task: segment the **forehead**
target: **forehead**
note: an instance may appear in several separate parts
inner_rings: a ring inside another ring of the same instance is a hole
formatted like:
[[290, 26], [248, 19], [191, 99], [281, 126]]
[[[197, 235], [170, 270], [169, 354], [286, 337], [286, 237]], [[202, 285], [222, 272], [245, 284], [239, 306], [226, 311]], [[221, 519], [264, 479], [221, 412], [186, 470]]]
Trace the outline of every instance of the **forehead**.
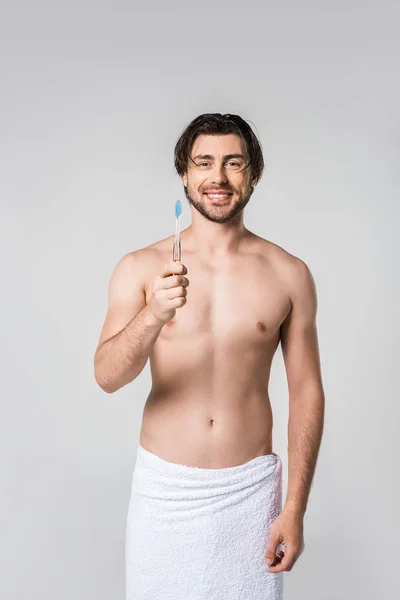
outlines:
[[218, 135], [207, 135], [201, 134], [196, 138], [191, 151], [191, 156], [194, 157], [200, 154], [208, 154], [217, 157], [229, 154], [238, 153], [242, 153], [245, 157], [246, 153], [245, 145], [240, 137], [234, 134]]

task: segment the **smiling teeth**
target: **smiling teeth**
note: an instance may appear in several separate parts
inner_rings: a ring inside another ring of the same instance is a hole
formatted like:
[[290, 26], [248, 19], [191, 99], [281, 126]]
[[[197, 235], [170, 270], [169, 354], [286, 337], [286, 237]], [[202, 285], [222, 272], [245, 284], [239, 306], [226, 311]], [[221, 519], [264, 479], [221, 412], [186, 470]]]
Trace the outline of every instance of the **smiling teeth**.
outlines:
[[230, 194], [207, 194], [209, 197], [214, 198], [219, 198], [226, 197]]

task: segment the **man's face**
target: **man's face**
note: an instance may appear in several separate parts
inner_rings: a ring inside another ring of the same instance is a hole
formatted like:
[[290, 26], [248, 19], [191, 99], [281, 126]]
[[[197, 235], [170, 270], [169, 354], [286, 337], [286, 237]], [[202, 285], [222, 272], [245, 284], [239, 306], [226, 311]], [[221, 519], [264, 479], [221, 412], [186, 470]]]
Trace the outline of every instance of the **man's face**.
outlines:
[[[234, 134], [225, 135], [201, 135], [196, 138], [190, 155], [192, 159], [188, 163], [188, 171], [184, 174], [183, 179], [185, 194], [188, 200], [204, 217], [213, 222], [224, 223], [229, 221], [239, 213], [246, 206], [253, 192], [252, 183], [250, 179], [249, 169], [245, 169], [248, 159], [244, 144], [239, 136]], [[226, 197], [216, 198], [208, 194], [219, 192], [228, 192]]]

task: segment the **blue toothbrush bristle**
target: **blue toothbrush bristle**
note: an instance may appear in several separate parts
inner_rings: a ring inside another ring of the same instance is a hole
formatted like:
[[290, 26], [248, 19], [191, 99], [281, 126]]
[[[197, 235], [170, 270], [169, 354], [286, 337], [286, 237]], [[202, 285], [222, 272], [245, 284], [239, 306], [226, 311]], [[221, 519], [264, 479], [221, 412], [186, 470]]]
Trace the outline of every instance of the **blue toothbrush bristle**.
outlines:
[[182, 208], [180, 200], [177, 200], [175, 204], [175, 213], [176, 217], [177, 217], [181, 216], [182, 210]]

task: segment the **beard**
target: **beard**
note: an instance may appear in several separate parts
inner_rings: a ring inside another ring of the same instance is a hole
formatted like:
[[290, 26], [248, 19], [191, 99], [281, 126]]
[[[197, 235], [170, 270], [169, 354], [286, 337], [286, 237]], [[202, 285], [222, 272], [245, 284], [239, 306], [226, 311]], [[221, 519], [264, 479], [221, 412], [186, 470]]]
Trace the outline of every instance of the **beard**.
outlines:
[[201, 214], [210, 221], [218, 223], [225, 223], [233, 219], [242, 211], [249, 201], [255, 188], [250, 185], [244, 194], [240, 193], [238, 200], [234, 201], [231, 200], [229, 204], [224, 204], [220, 206], [216, 204], [211, 204], [209, 199], [202, 193], [189, 191], [188, 187], [184, 187], [184, 192], [187, 199], [192, 206]]

